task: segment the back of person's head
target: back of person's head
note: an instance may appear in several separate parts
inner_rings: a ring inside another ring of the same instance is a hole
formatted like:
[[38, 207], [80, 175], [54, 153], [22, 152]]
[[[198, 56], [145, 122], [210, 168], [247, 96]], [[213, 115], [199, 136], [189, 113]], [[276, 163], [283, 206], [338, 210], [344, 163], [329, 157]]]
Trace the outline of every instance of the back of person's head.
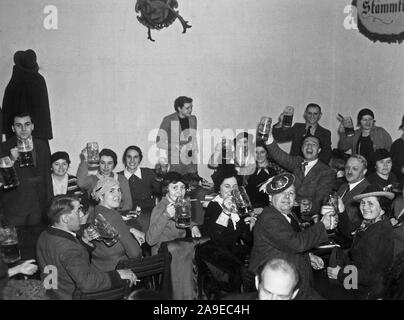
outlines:
[[114, 168], [117, 164], [117, 155], [114, 151], [110, 149], [105, 148], [100, 151], [99, 155], [100, 159], [102, 156], [108, 156], [112, 158], [114, 163]]
[[189, 97], [183, 96], [179, 96], [181, 97], [176, 98], [174, 102], [174, 108], [176, 112], [178, 112], [178, 108], [180, 108], [184, 107], [184, 104], [187, 103], [192, 103], [193, 101], [193, 99]]
[[65, 214], [69, 214], [74, 208], [73, 202], [76, 201], [80, 201], [76, 198], [71, 196], [65, 195], [57, 195], [59, 196], [55, 196], [52, 202], [48, 211], [48, 218], [50, 219], [51, 225], [54, 225], [60, 223], [60, 217]]
[[197, 173], [187, 173], [183, 175], [183, 179], [186, 185], [195, 187], [199, 185], [199, 184], [202, 179]]

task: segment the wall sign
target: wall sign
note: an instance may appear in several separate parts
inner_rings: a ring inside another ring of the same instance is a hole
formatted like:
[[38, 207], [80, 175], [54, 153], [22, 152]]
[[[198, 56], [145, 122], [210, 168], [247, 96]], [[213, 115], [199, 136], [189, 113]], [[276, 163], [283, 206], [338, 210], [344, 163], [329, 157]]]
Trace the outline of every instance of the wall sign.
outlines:
[[404, 38], [404, 0], [353, 0], [353, 5], [357, 7], [357, 22], [359, 31], [371, 40], [391, 43], [396, 42], [401, 43]]

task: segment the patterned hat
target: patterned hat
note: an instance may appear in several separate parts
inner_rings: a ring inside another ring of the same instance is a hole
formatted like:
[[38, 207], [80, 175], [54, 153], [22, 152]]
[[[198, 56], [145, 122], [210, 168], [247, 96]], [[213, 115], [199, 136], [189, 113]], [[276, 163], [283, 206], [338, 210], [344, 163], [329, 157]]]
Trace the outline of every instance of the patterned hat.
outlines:
[[290, 186], [294, 184], [295, 178], [296, 177], [292, 174], [288, 173], [282, 173], [268, 180], [268, 182], [266, 186], [266, 193], [272, 195], [278, 194], [289, 188]]

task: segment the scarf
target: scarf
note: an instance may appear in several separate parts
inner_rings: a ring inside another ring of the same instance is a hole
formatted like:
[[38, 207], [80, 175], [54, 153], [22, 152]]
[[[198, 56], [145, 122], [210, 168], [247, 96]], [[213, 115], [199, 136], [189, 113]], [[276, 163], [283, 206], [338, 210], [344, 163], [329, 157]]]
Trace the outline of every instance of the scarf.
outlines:
[[222, 209], [221, 213], [216, 221], [216, 223], [225, 227], [229, 226], [228, 225], [229, 220], [231, 220], [233, 224], [234, 228], [234, 230], [236, 230], [236, 226], [238, 221], [240, 221], [240, 218], [238, 214], [232, 211], [230, 212], [225, 209], [223, 204], [224, 200], [220, 195], [217, 195], [212, 201], [216, 202], [220, 205]]

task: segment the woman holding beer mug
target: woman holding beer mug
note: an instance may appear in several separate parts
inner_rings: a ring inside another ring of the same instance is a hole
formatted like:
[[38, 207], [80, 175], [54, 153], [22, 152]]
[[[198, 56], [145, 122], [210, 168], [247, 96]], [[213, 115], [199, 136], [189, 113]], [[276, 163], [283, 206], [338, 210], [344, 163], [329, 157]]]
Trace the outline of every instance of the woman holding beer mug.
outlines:
[[[140, 259], [142, 255], [142, 251], [140, 246], [144, 241], [144, 233], [133, 228], [129, 229], [122, 218], [120, 214], [117, 210], [120, 205], [122, 195], [119, 182], [113, 178], [110, 177], [98, 180], [93, 190], [92, 195], [95, 200], [100, 201], [94, 210], [94, 218], [101, 214], [105, 220], [120, 234], [117, 242], [111, 246], [107, 246], [103, 241], [94, 241], [95, 248], [92, 254], [92, 263], [102, 271], [108, 272], [114, 270], [119, 261], [131, 259]], [[90, 218], [90, 223], [94, 220]]]
[[[359, 206], [364, 220], [361, 225], [354, 233], [354, 239], [349, 252], [342, 254], [336, 259], [335, 266], [329, 266], [327, 269], [327, 274], [330, 279], [337, 279], [340, 285], [339, 290], [344, 299], [373, 299], [382, 298], [385, 289], [384, 284], [384, 280], [388, 273], [393, 261], [394, 241], [393, 237], [392, 226], [386, 214], [389, 210], [390, 202], [394, 197], [393, 193], [384, 191], [377, 186], [370, 185], [360, 194], [353, 198], [361, 204]], [[346, 277], [351, 277], [348, 279], [351, 284], [356, 286], [359, 290], [348, 290], [343, 285]]]
[[[175, 220], [177, 199], [185, 197], [186, 185], [182, 175], [176, 172], [168, 172], [164, 177], [162, 184], [163, 199], [154, 207], [151, 215], [149, 228], [146, 234], [146, 242], [152, 247], [151, 250], [152, 255], [157, 254], [162, 242], [164, 242], [186, 237], [186, 229], [178, 228]], [[192, 237], [200, 237], [201, 234], [197, 226], [191, 221], [191, 233]]]

